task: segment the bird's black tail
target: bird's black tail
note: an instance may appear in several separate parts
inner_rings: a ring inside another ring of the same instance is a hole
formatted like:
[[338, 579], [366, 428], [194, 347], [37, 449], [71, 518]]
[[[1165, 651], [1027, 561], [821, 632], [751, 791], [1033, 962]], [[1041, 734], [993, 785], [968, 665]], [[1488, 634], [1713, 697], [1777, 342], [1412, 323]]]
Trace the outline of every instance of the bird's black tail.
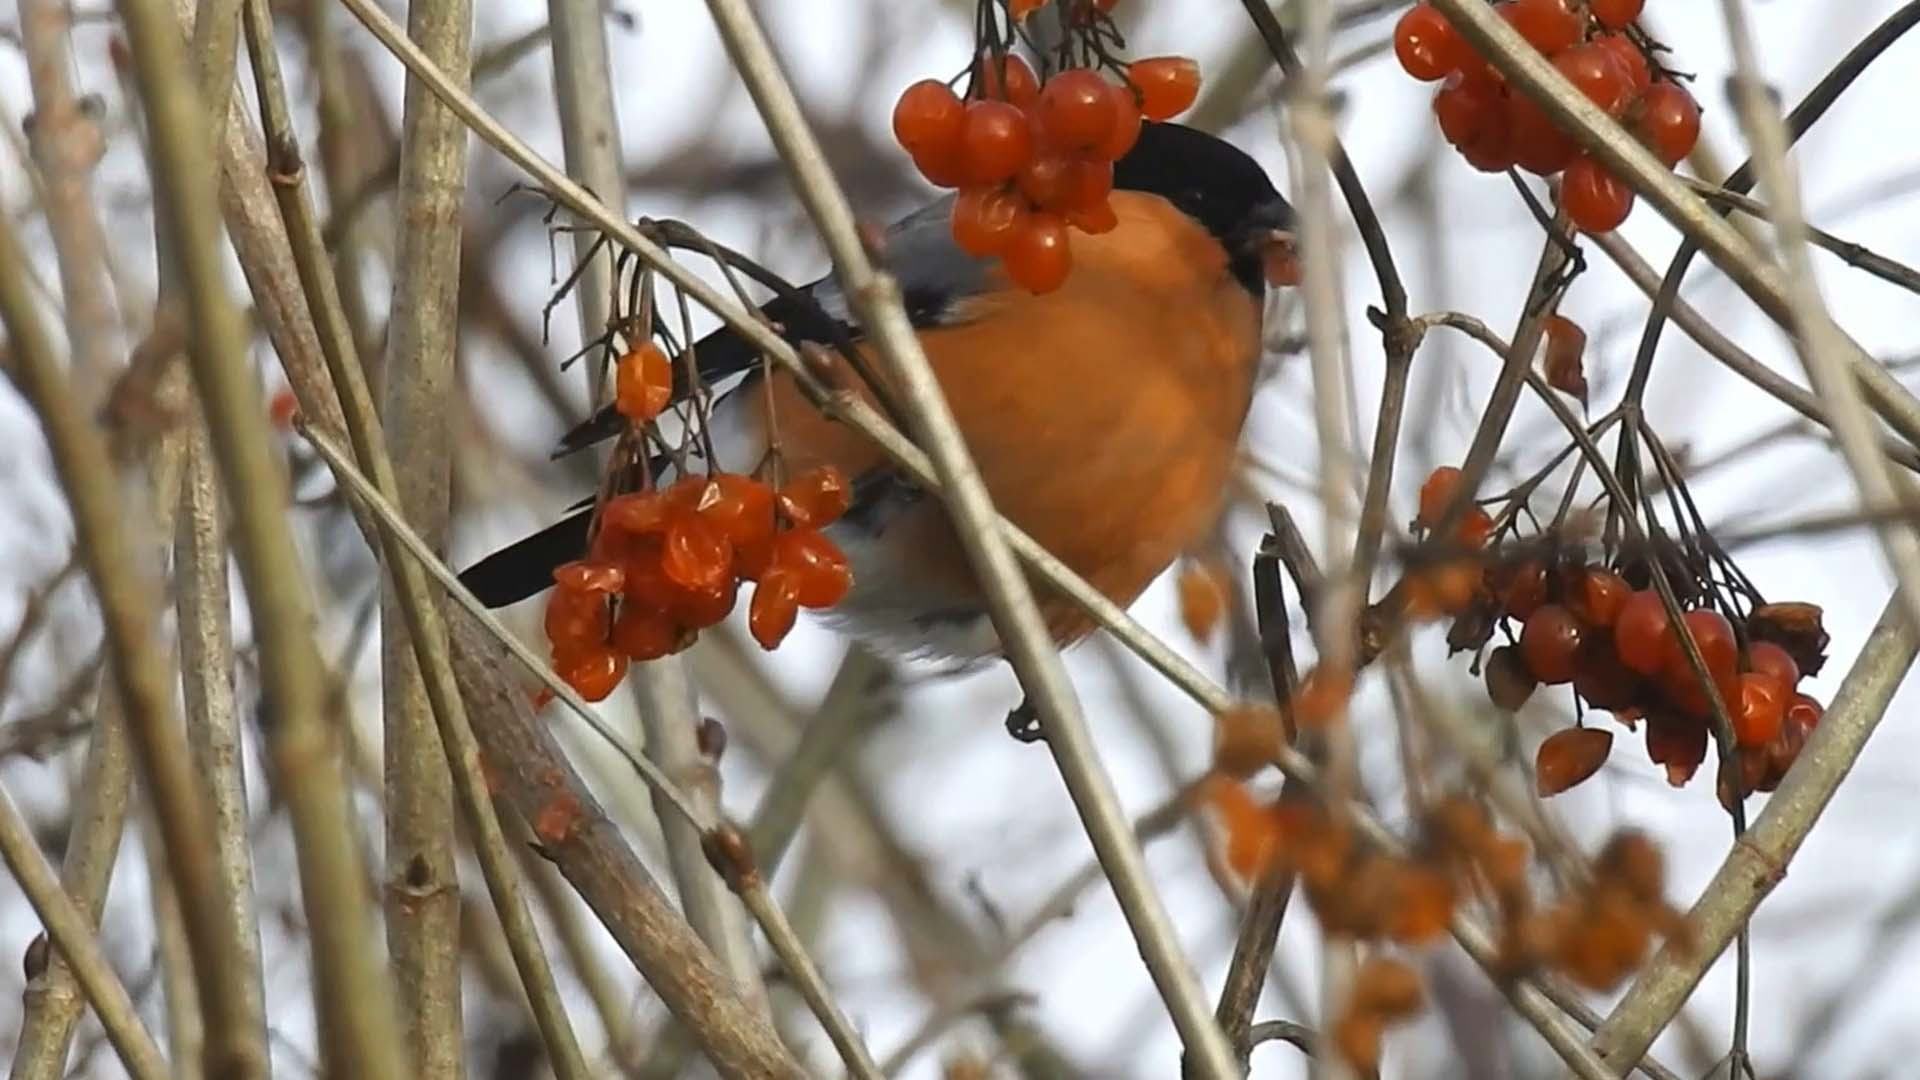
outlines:
[[489, 608], [504, 607], [537, 594], [552, 585], [554, 568], [583, 556], [587, 548], [588, 528], [593, 508], [589, 505], [571, 513], [560, 521], [489, 555], [460, 573], [459, 580]]

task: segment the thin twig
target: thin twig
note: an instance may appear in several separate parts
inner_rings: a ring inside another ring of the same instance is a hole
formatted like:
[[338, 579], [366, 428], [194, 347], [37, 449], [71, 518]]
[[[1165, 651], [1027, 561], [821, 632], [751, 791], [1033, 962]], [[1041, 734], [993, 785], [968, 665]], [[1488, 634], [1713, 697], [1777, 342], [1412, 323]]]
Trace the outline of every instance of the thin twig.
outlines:
[[[1807, 223], [1805, 227], [1809, 242], [1836, 255], [1848, 264], [1911, 292], [1920, 292], [1920, 272], [1898, 261], [1879, 254], [1860, 244], [1843, 239]], [[1767, 204], [1743, 194], [1697, 179], [1687, 178], [1688, 186], [1703, 198], [1714, 204], [1733, 208], [1762, 220], [1773, 221], [1774, 212]]]

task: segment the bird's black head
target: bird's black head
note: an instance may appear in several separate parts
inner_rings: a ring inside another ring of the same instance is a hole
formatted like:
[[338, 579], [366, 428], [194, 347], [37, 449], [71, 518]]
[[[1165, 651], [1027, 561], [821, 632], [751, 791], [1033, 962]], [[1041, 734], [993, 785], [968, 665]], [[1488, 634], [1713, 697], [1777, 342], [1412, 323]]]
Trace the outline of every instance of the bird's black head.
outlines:
[[1221, 139], [1180, 124], [1145, 122], [1135, 146], [1115, 165], [1114, 188], [1158, 195], [1206, 227], [1228, 251], [1233, 275], [1257, 297], [1264, 293], [1263, 257], [1276, 230], [1289, 232], [1295, 228], [1293, 209], [1274, 187], [1262, 168], [1247, 154]]

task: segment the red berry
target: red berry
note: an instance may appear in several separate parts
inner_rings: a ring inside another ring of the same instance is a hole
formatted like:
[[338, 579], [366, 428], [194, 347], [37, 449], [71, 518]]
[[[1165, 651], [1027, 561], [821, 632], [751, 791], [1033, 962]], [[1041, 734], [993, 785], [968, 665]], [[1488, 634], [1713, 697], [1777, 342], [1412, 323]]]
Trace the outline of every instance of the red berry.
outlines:
[[790, 575], [794, 581], [796, 599], [801, 606], [815, 609], [829, 607], [841, 600], [851, 588], [853, 577], [845, 556], [833, 541], [815, 529], [797, 528], [780, 534], [774, 542], [772, 575]]
[[1575, 659], [1575, 674], [1572, 684], [1575, 691], [1592, 707], [1617, 710], [1633, 706], [1641, 699], [1642, 677], [1620, 661], [1612, 633], [1603, 630], [1588, 629]]
[[1803, 693], [1795, 693], [1787, 705], [1785, 713], [1785, 722], [1799, 726], [1807, 734], [1811, 734], [1823, 716], [1824, 708], [1818, 701]]
[[1736, 741], [1741, 747], [1762, 747], [1776, 738], [1781, 731], [1788, 694], [1787, 686], [1771, 675], [1749, 672], [1738, 676], [1737, 702], [1728, 702]]
[[1551, 56], [1577, 43], [1583, 35], [1582, 20], [1568, 9], [1562, 0], [1513, 0], [1496, 9], [1507, 22], [1541, 53]]
[[964, 124], [965, 106], [951, 89], [937, 80], [925, 79], [911, 85], [902, 93], [895, 106], [892, 118], [893, 130], [897, 140], [910, 154], [949, 152], [958, 146]]
[[1202, 80], [1198, 65], [1193, 59], [1177, 56], [1145, 58], [1134, 62], [1127, 68], [1127, 79], [1139, 90], [1142, 115], [1148, 120], [1161, 121], [1169, 119], [1190, 107], [1196, 98]]
[[1633, 190], [1614, 176], [1591, 157], [1581, 153], [1566, 167], [1562, 180], [1561, 199], [1574, 226], [1591, 233], [1605, 233], [1617, 228], [1631, 212], [1634, 200]]
[[631, 349], [621, 357], [616, 368], [616, 408], [629, 420], [637, 424], [649, 423], [670, 403], [672, 392], [672, 370], [670, 360], [659, 346], [649, 341]]
[[1037, 155], [1021, 170], [1015, 181], [1021, 193], [1036, 209], [1060, 211], [1066, 205], [1072, 190], [1076, 161], [1064, 153], [1050, 152]]
[[1670, 785], [1680, 787], [1690, 779], [1705, 758], [1708, 739], [1707, 727], [1703, 722], [1664, 712], [1653, 712], [1647, 716], [1646, 741], [1649, 757], [1654, 763], [1665, 766]]
[[1517, 648], [1513, 646], [1500, 646], [1489, 655], [1484, 673], [1489, 695], [1497, 707], [1510, 712], [1516, 711], [1524, 705], [1537, 687], [1538, 681], [1527, 667]]
[[1092, 160], [1083, 158], [1075, 163], [1070, 173], [1066, 207], [1070, 210], [1091, 210], [1106, 203], [1113, 189], [1114, 170], [1111, 162], [1103, 160]]
[[1618, 117], [1623, 113], [1632, 99], [1632, 77], [1609, 48], [1589, 44], [1567, 49], [1553, 58], [1554, 67], [1590, 100], [1611, 116]]
[[1665, 164], [1671, 167], [1686, 157], [1697, 143], [1700, 131], [1700, 113], [1698, 105], [1687, 91], [1671, 81], [1662, 81], [1649, 87], [1641, 97], [1637, 106], [1633, 130], [1640, 140]]
[[666, 613], [683, 626], [698, 629], [714, 625], [726, 618], [733, 608], [737, 597], [738, 581], [730, 576], [715, 585], [694, 589], [676, 585], [671, 589], [666, 608]]
[[1015, 236], [1004, 255], [1005, 268], [1009, 277], [1018, 285], [1035, 295], [1052, 292], [1063, 284], [1071, 268], [1071, 254], [1065, 222], [1058, 216], [1043, 211], [1031, 215]]
[[1584, 568], [1573, 575], [1567, 586], [1566, 607], [1584, 625], [1591, 628], [1610, 628], [1614, 626], [1633, 591], [1627, 582], [1618, 574], [1603, 567], [1595, 566]]
[[1509, 93], [1505, 101], [1505, 121], [1515, 162], [1520, 167], [1539, 176], [1550, 176], [1566, 168], [1578, 153], [1578, 147], [1573, 138], [1555, 124], [1538, 104], [1523, 94]]
[[1459, 69], [1470, 54], [1469, 47], [1442, 13], [1425, 3], [1419, 3], [1404, 14], [1396, 26], [1393, 39], [1395, 53], [1404, 71], [1420, 81], [1436, 81]]
[[955, 199], [950, 222], [951, 234], [957, 246], [967, 253], [979, 257], [992, 257], [1003, 253], [1024, 225], [1029, 213], [1025, 199], [1001, 186], [963, 188]]
[[636, 536], [657, 533], [665, 529], [671, 517], [672, 509], [664, 493], [656, 490], [630, 493], [610, 499], [602, 512], [602, 531], [616, 531]]
[[1799, 667], [1787, 650], [1772, 641], [1754, 642], [1748, 650], [1747, 665], [1749, 670], [1775, 677], [1784, 687], [1791, 688], [1797, 685], [1800, 679]]
[[1523, 624], [1520, 647], [1530, 671], [1543, 683], [1558, 684], [1570, 682], [1577, 672], [1576, 658], [1584, 632], [1580, 624], [1565, 608], [1554, 603], [1540, 606]]
[[912, 154], [912, 159], [918, 171], [931, 183], [939, 187], [951, 188], [960, 186], [965, 178], [964, 158], [961, 144], [957, 142], [952, 146]]
[[1434, 97], [1432, 105], [1440, 130], [1451, 146], [1463, 148], [1481, 138], [1489, 129], [1505, 122], [1505, 101], [1499, 89], [1491, 83], [1469, 80], [1458, 74], [1449, 76]]
[[1490, 513], [1482, 507], [1472, 506], [1463, 515], [1456, 529], [1454, 538], [1456, 543], [1463, 548], [1476, 549], [1484, 546], [1493, 535], [1494, 521]]
[[1018, 55], [1006, 54], [997, 58], [986, 52], [977, 59], [974, 71], [975, 78], [974, 89], [979, 97], [1007, 102], [1024, 108], [1035, 103], [1038, 97], [1039, 85], [1031, 66]]
[[1612, 733], [1604, 728], [1575, 727], [1559, 731], [1542, 742], [1536, 754], [1536, 790], [1540, 797], [1550, 797], [1574, 787], [1596, 773], [1608, 757], [1613, 739]]
[[1653, 589], [1635, 591], [1621, 607], [1614, 624], [1615, 646], [1622, 662], [1631, 669], [1643, 675], [1653, 675], [1660, 671], [1665, 661], [1666, 651], [1674, 640], [1669, 619], [1661, 598]]
[[1047, 145], [1073, 152], [1091, 151], [1102, 145], [1111, 133], [1115, 118], [1106, 80], [1090, 69], [1077, 68], [1061, 71], [1050, 78], [1040, 92], [1038, 107], [1039, 130]]
[[[1711, 609], [1702, 608], [1686, 612], [1682, 620], [1698, 648], [1708, 673], [1716, 683], [1729, 681], [1737, 673], [1738, 645], [1732, 625], [1726, 617]], [[1663, 662], [1663, 673], [1677, 681], [1683, 677], [1688, 682], [1696, 681], [1680, 637], [1676, 634], [1668, 639]]]
[[834, 465], [822, 465], [791, 477], [780, 491], [778, 499], [782, 512], [793, 525], [801, 527], [821, 528], [838, 519], [851, 506], [852, 492], [843, 473]]
[[749, 610], [749, 631], [764, 649], [771, 650], [777, 647], [795, 625], [798, 609], [798, 584], [792, 574], [768, 573], [756, 586]]
[[1644, 6], [1645, 0], [1590, 0], [1589, 9], [1594, 18], [1607, 29], [1616, 31], [1623, 30], [1638, 18]]
[[1503, 123], [1490, 123], [1471, 141], [1456, 147], [1465, 161], [1479, 171], [1491, 173], [1503, 172], [1518, 163], [1510, 129]]
[[961, 142], [961, 165], [967, 182], [976, 185], [995, 185], [1012, 178], [1029, 160], [1033, 152], [1033, 139], [1029, 117], [1020, 107], [998, 100], [972, 101], [967, 107]]
[[1592, 41], [1594, 45], [1609, 52], [1628, 77], [1631, 92], [1636, 95], [1643, 93], [1652, 85], [1651, 67], [1645, 53], [1625, 34], [1612, 33], [1599, 36]]
[[1131, 85], [1107, 83], [1108, 106], [1113, 116], [1113, 123], [1108, 135], [1094, 151], [1094, 155], [1110, 161], [1118, 160], [1131, 150], [1138, 138], [1143, 120], [1140, 103]]
[[1548, 598], [1547, 570], [1544, 564], [1536, 559], [1527, 559], [1492, 571], [1491, 586], [1494, 595], [1504, 612], [1522, 620], [1530, 617]]

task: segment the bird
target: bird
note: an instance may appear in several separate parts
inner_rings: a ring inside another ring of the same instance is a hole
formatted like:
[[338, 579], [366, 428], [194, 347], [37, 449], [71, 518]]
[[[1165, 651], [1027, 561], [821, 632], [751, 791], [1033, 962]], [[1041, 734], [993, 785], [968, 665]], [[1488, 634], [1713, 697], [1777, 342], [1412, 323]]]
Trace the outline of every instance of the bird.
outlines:
[[[1261, 363], [1266, 288], [1297, 282], [1293, 209], [1255, 159], [1223, 139], [1174, 122], [1148, 122], [1133, 148], [1115, 164], [1111, 205], [1119, 224], [1107, 232], [1073, 237], [1073, 269], [1060, 288], [1036, 295], [1014, 285], [996, 260], [966, 255], [951, 235], [952, 194], [915, 211], [886, 229], [878, 248], [996, 508], [1118, 605], [1128, 606], [1212, 525], [1222, 507]], [[789, 471], [831, 464], [852, 481], [852, 505], [827, 531], [848, 557], [854, 587], [827, 615], [840, 629], [888, 654], [971, 664], [1001, 652], [981, 589], [943, 508], [859, 433], [826, 418], [803, 398], [789, 374], [764, 366], [754, 345], [724, 327], [695, 343], [701, 385], [744, 376], [712, 403], [707, 424], [719, 464], [747, 468], [764, 459], [772, 430]], [[586, 552], [591, 507], [482, 559], [459, 577], [490, 608], [516, 603], [551, 586], [553, 568]], [[831, 275], [765, 303], [760, 312], [789, 340], [868, 347], [843, 289]], [[1062, 648], [1086, 636], [1094, 624], [1074, 604], [1042, 585], [1035, 596], [1049, 632]], [[563, 437], [555, 456], [578, 451], [621, 432], [626, 422], [610, 406]], [[695, 389], [676, 363], [675, 402]], [[861, 385], [842, 369], [841, 385]]]

